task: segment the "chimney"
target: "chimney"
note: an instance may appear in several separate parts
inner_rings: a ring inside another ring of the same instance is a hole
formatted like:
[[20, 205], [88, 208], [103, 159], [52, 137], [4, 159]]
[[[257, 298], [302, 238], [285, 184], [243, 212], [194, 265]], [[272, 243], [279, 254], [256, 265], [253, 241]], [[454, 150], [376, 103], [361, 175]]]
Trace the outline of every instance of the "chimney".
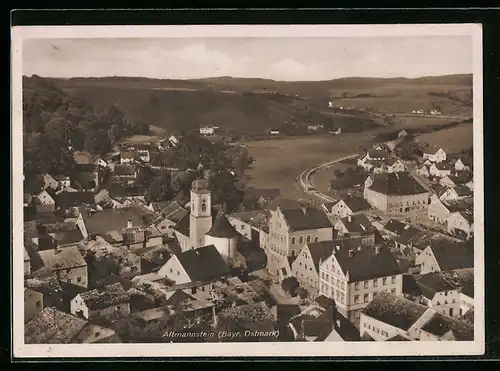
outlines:
[[133, 227], [132, 220], [130, 217], [127, 222], [127, 228], [131, 228]]
[[304, 204], [301, 208], [303, 212], [304, 215], [307, 215], [307, 208]]
[[340, 245], [336, 245], [335, 247], [337, 252], [338, 251], [340, 250]]
[[351, 259], [354, 255], [354, 250], [353, 249], [349, 249], [348, 254]]
[[361, 246], [358, 246], [357, 249], [357, 251], [361, 251]]
[[375, 246], [375, 253], [378, 254], [380, 253], [380, 246], [376, 245], [378, 246]]
[[351, 223], [352, 219], [351, 215], [348, 215], [348, 222]]

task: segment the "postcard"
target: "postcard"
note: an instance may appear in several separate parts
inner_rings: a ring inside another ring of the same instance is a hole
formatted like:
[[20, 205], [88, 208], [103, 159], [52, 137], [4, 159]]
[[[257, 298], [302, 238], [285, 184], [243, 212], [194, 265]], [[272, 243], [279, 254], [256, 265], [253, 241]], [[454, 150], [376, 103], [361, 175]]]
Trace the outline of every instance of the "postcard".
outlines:
[[480, 24], [407, 24], [399, 25], [25, 26], [12, 28], [12, 44], [13, 354], [20, 358], [70, 357], [357, 356], [424, 356], [484, 354], [484, 266], [482, 62], [482, 29]]

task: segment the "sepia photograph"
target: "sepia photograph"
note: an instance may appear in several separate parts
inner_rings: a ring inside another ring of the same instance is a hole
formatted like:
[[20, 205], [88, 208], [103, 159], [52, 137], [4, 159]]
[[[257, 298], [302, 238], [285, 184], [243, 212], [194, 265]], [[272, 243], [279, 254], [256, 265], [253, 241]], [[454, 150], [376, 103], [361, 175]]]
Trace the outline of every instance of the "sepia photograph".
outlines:
[[404, 25], [238, 26], [27, 26], [12, 28], [13, 353], [15, 357], [337, 356], [479, 355], [484, 353], [484, 263], [482, 69], [482, 37], [480, 24], [408, 24]]

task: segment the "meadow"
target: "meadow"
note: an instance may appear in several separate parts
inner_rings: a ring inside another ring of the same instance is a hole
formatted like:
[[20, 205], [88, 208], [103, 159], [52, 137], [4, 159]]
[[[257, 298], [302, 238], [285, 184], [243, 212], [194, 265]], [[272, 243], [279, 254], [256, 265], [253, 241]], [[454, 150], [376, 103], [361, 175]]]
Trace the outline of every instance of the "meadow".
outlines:
[[[374, 138], [372, 132], [364, 132], [336, 136], [330, 135], [299, 137], [242, 143], [247, 147], [250, 154], [255, 160], [250, 169], [246, 171], [249, 186], [259, 188], [277, 188], [281, 190], [282, 196], [292, 198], [308, 198], [296, 183], [297, 178], [301, 172], [320, 163], [334, 160], [347, 155], [359, 153], [372, 146]], [[318, 183], [318, 189], [323, 190], [331, 178], [326, 178]], [[315, 182], [322, 178], [322, 171], [315, 175]], [[331, 170], [324, 170], [325, 173], [331, 174]]]
[[432, 146], [443, 148], [448, 153], [452, 153], [459, 152], [460, 150], [469, 148], [473, 146], [473, 124], [463, 124], [456, 127], [445, 129], [430, 133], [420, 135], [415, 139], [422, 143], [426, 143]]

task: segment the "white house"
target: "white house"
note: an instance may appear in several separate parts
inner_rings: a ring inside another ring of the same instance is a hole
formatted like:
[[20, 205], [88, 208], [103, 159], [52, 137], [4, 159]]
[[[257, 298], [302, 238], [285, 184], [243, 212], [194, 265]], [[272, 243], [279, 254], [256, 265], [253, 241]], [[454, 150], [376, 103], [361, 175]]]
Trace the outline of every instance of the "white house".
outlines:
[[443, 178], [443, 177], [451, 175], [451, 168], [448, 164], [444, 163], [434, 163], [430, 166], [429, 173], [429, 174], [435, 177]]
[[387, 172], [390, 173], [403, 172], [406, 170], [404, 162], [398, 158], [394, 157], [390, 157], [392, 158], [388, 159], [386, 164], [387, 168]]
[[279, 135], [280, 134], [279, 130], [271, 130], [270, 133], [272, 135]]
[[446, 220], [447, 225], [447, 229], [448, 233], [460, 235], [464, 235], [468, 240], [473, 234], [474, 229], [473, 220], [473, 213], [470, 211], [460, 211], [452, 213]]
[[216, 127], [211, 126], [209, 127], [200, 127], [199, 131], [200, 135], [210, 136], [215, 134], [216, 132]]
[[474, 308], [474, 284], [475, 283], [471, 282], [463, 286], [460, 291], [460, 317], [461, 317]]
[[440, 243], [432, 244], [425, 248], [422, 253], [417, 256], [415, 260], [415, 265], [420, 267], [420, 273], [423, 274], [431, 272], [448, 271], [465, 268], [473, 268], [474, 264], [474, 253], [472, 248], [465, 243], [451, 242], [442, 242]]
[[101, 167], [105, 168], [109, 165], [108, 164], [103, 158], [98, 158], [95, 162], [95, 164]]
[[472, 192], [469, 188], [462, 186], [454, 186], [456, 187], [446, 189], [439, 197], [441, 200], [446, 201], [451, 201], [465, 199], [469, 198], [472, 196]]
[[423, 153], [423, 158], [428, 160], [432, 162], [440, 163], [441, 162], [446, 161], [447, 155], [445, 151], [441, 148], [440, 148], [435, 152], [434, 153], [430, 147], [427, 151]]
[[459, 292], [460, 286], [453, 282], [446, 276], [440, 272], [434, 272], [425, 274], [415, 279], [417, 285], [419, 289], [420, 297], [420, 303], [432, 308], [437, 312], [452, 317], [460, 317], [460, 296]]
[[429, 177], [430, 173], [429, 171], [430, 167], [429, 165], [423, 164], [422, 166], [418, 167], [416, 171], [417, 175], [427, 177]]
[[333, 204], [324, 204], [323, 207], [328, 214], [337, 216], [341, 218], [351, 215], [369, 210], [371, 206], [363, 197], [353, 196], [349, 196]]
[[175, 135], [171, 135], [168, 139], [169, 142], [171, 146], [175, 147], [179, 144], [179, 140]]
[[470, 166], [466, 165], [462, 160], [462, 159], [458, 158], [454, 165], [456, 171], [470, 171]]

